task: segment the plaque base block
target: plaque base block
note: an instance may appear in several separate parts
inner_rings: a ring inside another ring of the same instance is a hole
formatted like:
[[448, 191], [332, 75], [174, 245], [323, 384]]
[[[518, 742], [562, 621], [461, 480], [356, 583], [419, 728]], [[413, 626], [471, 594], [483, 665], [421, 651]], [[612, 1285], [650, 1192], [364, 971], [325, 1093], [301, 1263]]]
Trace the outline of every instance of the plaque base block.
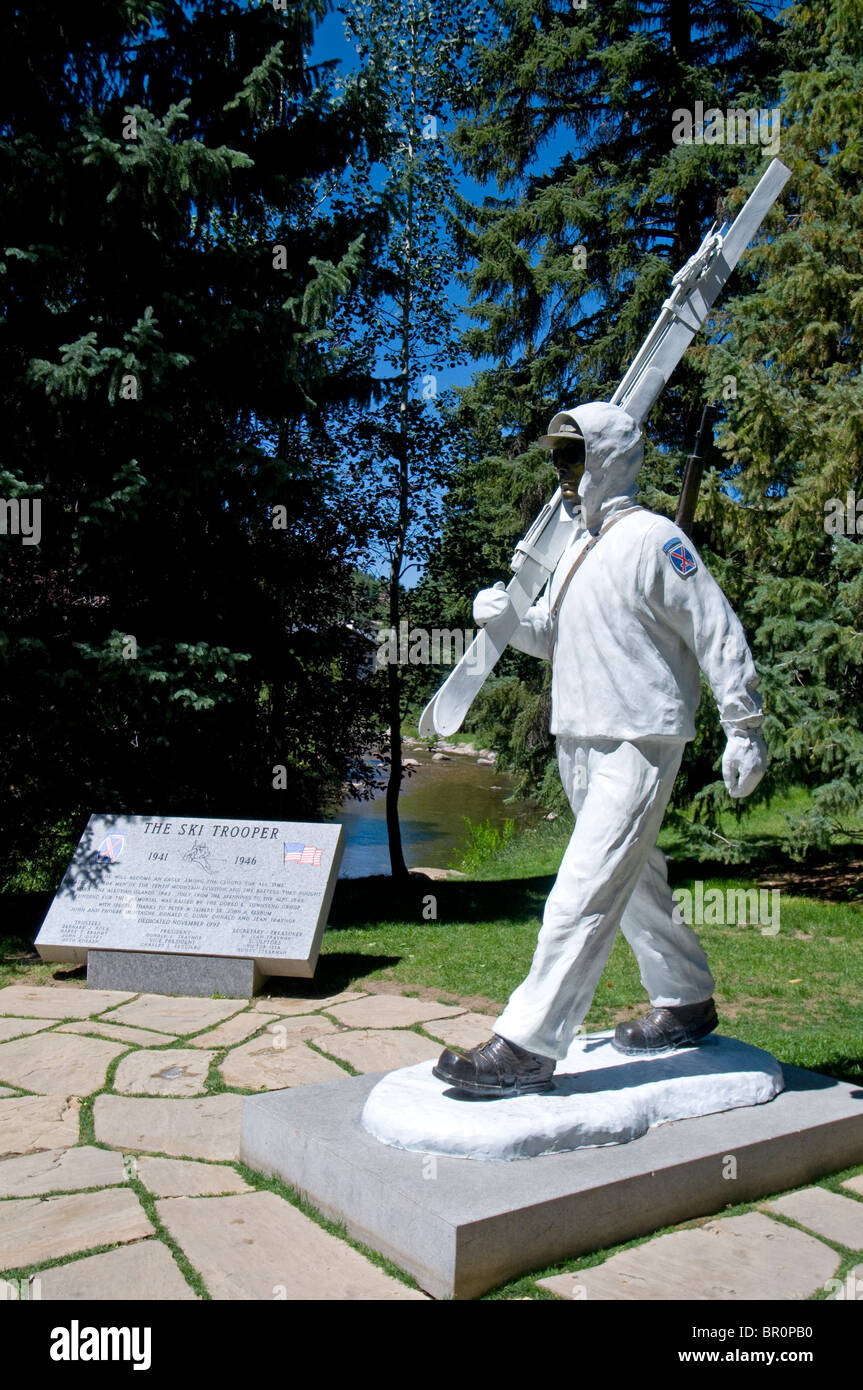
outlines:
[[87, 988], [111, 989], [159, 994], [208, 997], [218, 993], [229, 998], [249, 998], [259, 992], [266, 978], [255, 960], [248, 958], [100, 949], [89, 949], [87, 961]]

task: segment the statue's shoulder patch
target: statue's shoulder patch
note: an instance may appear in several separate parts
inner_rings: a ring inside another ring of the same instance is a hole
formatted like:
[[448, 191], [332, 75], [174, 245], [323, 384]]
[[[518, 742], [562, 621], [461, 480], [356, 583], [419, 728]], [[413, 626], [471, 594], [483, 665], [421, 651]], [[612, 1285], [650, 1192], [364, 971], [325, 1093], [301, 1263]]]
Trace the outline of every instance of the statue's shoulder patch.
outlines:
[[686, 579], [696, 572], [697, 564], [691, 552], [680, 537], [674, 537], [663, 546], [663, 550], [676, 572]]

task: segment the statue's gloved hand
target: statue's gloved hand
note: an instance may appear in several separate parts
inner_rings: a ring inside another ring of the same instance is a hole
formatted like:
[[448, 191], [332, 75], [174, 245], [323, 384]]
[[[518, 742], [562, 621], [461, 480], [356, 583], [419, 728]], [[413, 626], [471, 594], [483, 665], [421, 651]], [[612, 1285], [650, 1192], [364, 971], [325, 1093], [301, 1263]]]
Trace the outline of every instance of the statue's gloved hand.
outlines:
[[730, 795], [736, 798], [748, 796], [760, 782], [767, 765], [767, 748], [761, 735], [756, 729], [736, 730], [730, 732], [722, 763], [723, 778]]
[[478, 624], [484, 624], [506, 611], [511, 601], [502, 581], [497, 583], [494, 587], [481, 590], [476, 596], [473, 605], [473, 619]]

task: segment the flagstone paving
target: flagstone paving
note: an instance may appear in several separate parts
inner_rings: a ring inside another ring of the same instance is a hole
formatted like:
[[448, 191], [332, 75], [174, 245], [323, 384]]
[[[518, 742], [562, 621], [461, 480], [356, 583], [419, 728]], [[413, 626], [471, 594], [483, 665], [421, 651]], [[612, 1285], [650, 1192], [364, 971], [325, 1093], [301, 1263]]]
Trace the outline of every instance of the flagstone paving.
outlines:
[[439, 1004], [412, 998], [387, 995], [373, 995], [361, 1000], [330, 1007], [327, 1011], [340, 1022], [353, 1028], [391, 1028], [406, 1027], [432, 1019], [438, 1019], [464, 1013], [465, 1009], [450, 1005]]
[[424, 1031], [448, 1047], [455, 1047], [467, 1050], [480, 1046], [489, 1040], [493, 1032], [493, 1021], [488, 1015], [468, 1012], [451, 1018], [430, 1020], [424, 1024]]
[[160, 1241], [150, 1238], [78, 1260], [66, 1265], [45, 1270], [38, 1275], [40, 1298], [45, 1301], [95, 1300], [126, 1301], [171, 1301], [194, 1300], [199, 1298], [186, 1281], [167, 1246]]
[[76, 1146], [79, 1142], [79, 1121], [80, 1101], [72, 1097], [58, 1096], [16, 1096], [0, 1100], [0, 1157], [29, 1153], [37, 1150]]
[[[175, 1035], [195, 1033], [218, 1024], [247, 1007], [247, 1000], [215, 1000], [207, 998], [144, 994], [111, 1013], [111, 1021], [148, 1028]], [[0, 1008], [2, 1008], [2, 994], [0, 994]]]
[[184, 1196], [213, 1196], [245, 1192], [253, 1190], [232, 1167], [227, 1165], [143, 1155], [134, 1159], [134, 1173], [154, 1196], [169, 1198]]
[[802, 1190], [761, 1205], [762, 1210], [783, 1215], [821, 1236], [854, 1249], [863, 1249], [863, 1202], [815, 1187]]
[[23, 1016], [36, 1019], [43, 1018], [85, 1018], [105, 1011], [135, 998], [134, 993], [106, 990], [90, 990], [67, 987], [35, 986], [17, 986], [13, 985], [0, 989], [0, 1015]]
[[11, 1199], [0, 1202], [0, 1243], [4, 1264], [11, 1268], [25, 1266], [102, 1245], [118, 1244], [152, 1234], [153, 1228], [134, 1192], [127, 1189], [113, 1187], [99, 1191], [40, 1198]]
[[327, 1016], [310, 1014], [281, 1017], [269, 1024], [262, 1038], [266, 1038], [277, 1048], [304, 1039], [311, 1038], [326, 1033], [340, 1031], [340, 1026]]
[[294, 998], [278, 996], [259, 996], [252, 1006], [254, 1010], [269, 1013], [290, 1014], [306, 1014], [327, 1009], [333, 1005], [355, 1001], [366, 997], [365, 993], [346, 991], [336, 994], [315, 999], [307, 998]]
[[130, 1152], [162, 1153], [168, 1156], [229, 1161], [236, 1161], [239, 1154], [242, 1096], [235, 1094], [220, 1094], [197, 1098], [135, 1098], [101, 1093], [95, 1100], [93, 1111], [96, 1142]]
[[243, 1041], [253, 1033], [262, 1028], [267, 1021], [278, 1017], [276, 1013], [266, 1014], [255, 1012], [237, 1014], [214, 1028], [189, 1039], [190, 1046], [207, 1048], [232, 1046]]
[[349, 1063], [357, 1072], [366, 1073], [392, 1070], [435, 1058], [440, 1055], [440, 1045], [409, 1030], [380, 1030], [368, 1029], [318, 1037], [315, 1041], [317, 1045], [332, 1055]]
[[[139, 1028], [114, 1024], [100, 1019], [90, 1019], [68, 1023], [64, 1023], [58, 1028], [58, 1032], [97, 1035], [115, 1041], [130, 1043], [136, 1046], [165, 1046], [176, 1040], [176, 1035]], [[45, 1023], [43, 1027], [51, 1026]]]
[[676, 1231], [610, 1257], [604, 1264], [573, 1274], [539, 1280], [539, 1286], [567, 1298], [650, 1301], [681, 1300], [798, 1300], [813, 1296], [839, 1270], [841, 1257], [816, 1239], [756, 1212], [709, 1222], [696, 1229]]
[[[290, 1045], [275, 1047], [272, 1039], [267, 1038], [250, 1042], [234, 1049], [221, 1064], [220, 1071], [226, 1084], [251, 1090], [270, 1090], [344, 1079], [345, 1071], [335, 1062], [321, 1056], [305, 1046], [299, 1037]], [[321, 1045], [328, 1041], [321, 1038]]]
[[14, 1038], [30, 1034], [47, 1029], [53, 1026], [53, 1021], [49, 1019], [45, 1020], [38, 1019], [16, 1018], [0, 1018], [0, 1043], [5, 1042]]
[[174, 1048], [158, 1051], [141, 1048], [127, 1054], [119, 1063], [115, 1073], [113, 1087], [118, 1092], [131, 1095], [178, 1096], [200, 1095], [205, 1092], [209, 1067], [216, 1054], [211, 1051]]
[[158, 1217], [201, 1274], [212, 1296], [219, 1299], [314, 1300], [421, 1299], [427, 1297], [390, 1277], [347, 1244], [333, 1238], [308, 1217], [273, 1193], [258, 1192], [248, 1195], [219, 1198], [178, 1198], [157, 1202]]
[[123, 1155], [89, 1145], [65, 1149], [44, 1150], [0, 1161], [0, 1197], [24, 1197], [91, 1188], [102, 1188], [126, 1182]]
[[108, 1065], [125, 1050], [123, 1045], [89, 1037], [82, 1037], [51, 1031], [0, 1044], [0, 1081], [42, 1095], [59, 1094], [85, 1096], [101, 1088], [105, 1082]]
[[[440, 1003], [429, 989], [418, 999], [390, 984], [320, 996], [272, 994], [251, 1001], [162, 996], [86, 988], [72, 983], [0, 988], [0, 1295], [27, 1296], [54, 1300], [107, 1299], [425, 1300], [426, 1295], [378, 1267], [350, 1242], [299, 1210], [285, 1190], [238, 1168], [243, 1095], [409, 1065], [438, 1056], [442, 1046], [475, 1047], [493, 1033], [494, 1015], [477, 1012], [484, 1002]], [[758, 1203], [742, 1215], [711, 1217], [611, 1254], [600, 1265], [539, 1280], [533, 1290], [563, 1298], [769, 1300], [863, 1298], [863, 1171], [843, 1181], [843, 1195], [816, 1186]]]

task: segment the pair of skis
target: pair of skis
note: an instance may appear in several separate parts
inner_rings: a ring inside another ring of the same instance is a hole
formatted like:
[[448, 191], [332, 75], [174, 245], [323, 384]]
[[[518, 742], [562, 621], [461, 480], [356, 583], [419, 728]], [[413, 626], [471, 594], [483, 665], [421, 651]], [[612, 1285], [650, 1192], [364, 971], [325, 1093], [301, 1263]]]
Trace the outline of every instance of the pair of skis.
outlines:
[[[790, 171], [778, 158], [773, 160], [732, 224], [711, 228], [698, 250], [672, 278], [672, 292], [664, 302], [658, 318], [610, 401], [622, 407], [641, 427], [746, 248], [790, 176]], [[424, 711], [419, 722], [420, 737], [449, 736], [459, 729], [481, 687], [497, 663], [521, 621], [553, 573], [570, 538], [572, 522], [563, 507], [558, 489], [517, 546], [510, 566], [515, 575], [506, 588], [511, 602], [503, 614], [487, 622]]]

